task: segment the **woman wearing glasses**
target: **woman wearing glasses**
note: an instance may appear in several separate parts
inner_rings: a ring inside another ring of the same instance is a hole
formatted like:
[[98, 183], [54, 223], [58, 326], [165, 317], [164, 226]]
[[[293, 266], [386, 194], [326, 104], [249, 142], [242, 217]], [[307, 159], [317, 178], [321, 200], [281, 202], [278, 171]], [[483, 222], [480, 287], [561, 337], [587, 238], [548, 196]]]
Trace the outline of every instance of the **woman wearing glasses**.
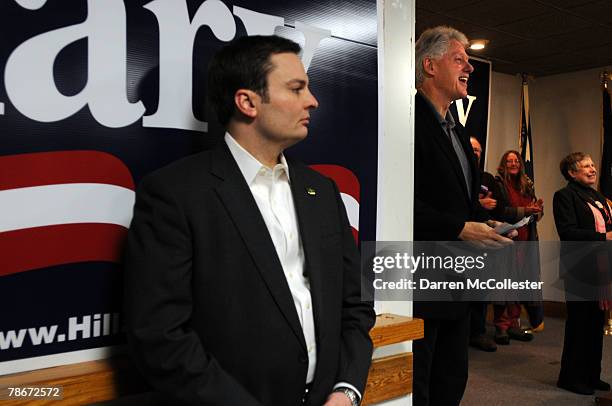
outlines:
[[[507, 222], [512, 224], [517, 222], [526, 216], [535, 215], [538, 222], [543, 215], [543, 200], [536, 198], [533, 182], [525, 173], [525, 165], [519, 153], [513, 150], [509, 150], [503, 154], [498, 169], [498, 176], [496, 176], [496, 186], [493, 191], [493, 196], [497, 201], [497, 206], [490, 215], [496, 220]], [[510, 344], [510, 339], [529, 341], [534, 337], [531, 333], [521, 328], [519, 319], [521, 311], [521, 304], [517, 302], [494, 303], [494, 322], [496, 329], [495, 338], [496, 344], [505, 345]], [[539, 266], [537, 247], [531, 247], [526, 244], [517, 246], [517, 266], [519, 270], [528, 266]], [[543, 322], [543, 318], [540, 301], [526, 303], [532, 327], [537, 329]], [[518, 236], [515, 241], [538, 241], [537, 227], [535, 221], [518, 229]]]
[[[610, 262], [605, 246], [586, 243], [590, 241], [604, 241], [612, 239], [612, 224], [610, 207], [605, 197], [595, 190], [597, 171], [591, 157], [586, 153], [576, 152], [564, 158], [560, 164], [561, 173], [568, 182], [567, 186], [556, 192], [553, 201], [553, 208], [555, 223], [563, 248], [560, 264], [561, 277], [564, 281], [567, 294], [576, 295], [576, 289], [584, 295], [588, 290], [593, 297], [600, 287], [609, 285], [609, 281], [600, 282], [610, 270]], [[591, 395], [597, 390], [610, 390], [610, 385], [600, 379], [603, 338], [604, 312], [611, 302], [592, 297], [590, 301], [576, 301], [566, 300], [567, 314], [561, 368], [557, 386], [578, 394]]]

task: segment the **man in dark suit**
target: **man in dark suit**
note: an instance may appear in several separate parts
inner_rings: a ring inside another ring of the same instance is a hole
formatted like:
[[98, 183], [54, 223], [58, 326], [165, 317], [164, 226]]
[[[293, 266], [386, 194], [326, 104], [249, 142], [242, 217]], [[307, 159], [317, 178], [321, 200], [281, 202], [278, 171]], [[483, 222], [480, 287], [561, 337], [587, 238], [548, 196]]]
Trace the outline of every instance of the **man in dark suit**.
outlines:
[[127, 334], [136, 363], [154, 389], [174, 399], [172, 404], [261, 406], [318, 405], [358, 405], [364, 390], [373, 348], [368, 333], [375, 319], [371, 303], [361, 301], [359, 258], [338, 189], [333, 182], [302, 165], [285, 158], [282, 151], [306, 137], [311, 110], [319, 105], [308, 89], [308, 79], [298, 55], [300, 46], [282, 37], [241, 37], [217, 53], [209, 66], [209, 98], [227, 132], [224, 140], [215, 149], [187, 157], [144, 178], [139, 187], [128, 243], [126, 263], [126, 292]]
[[[455, 123], [448, 109], [451, 102], [467, 96], [467, 82], [473, 69], [464, 48], [469, 44], [464, 34], [449, 27], [436, 27], [423, 32], [416, 44], [415, 58], [416, 84], [418, 91], [415, 97], [415, 161], [414, 240], [419, 241], [446, 241], [467, 240], [483, 246], [496, 246], [512, 242], [507, 238], [497, 235], [491, 227], [476, 220], [485, 220], [487, 216], [478, 203], [479, 173], [469, 140], [463, 133], [460, 124]], [[461, 400], [467, 380], [467, 354], [469, 330], [468, 315], [468, 302], [428, 302], [414, 301], [414, 316], [424, 319], [425, 339], [414, 341], [414, 393], [413, 398], [415, 406], [430, 405], [457, 405]]]
[[[487, 336], [486, 331], [486, 318], [488, 302], [470, 302], [470, 335], [469, 342], [471, 346], [486, 352], [496, 352], [497, 346], [493, 339]], [[480, 188], [478, 198], [480, 206], [488, 211], [492, 210], [496, 207], [497, 202], [492, 196], [492, 192], [495, 180], [493, 175], [485, 171], [480, 171]], [[477, 168], [480, 168], [482, 151], [482, 146], [476, 137], [471, 136], [469, 139], [473, 152], [476, 157]]]

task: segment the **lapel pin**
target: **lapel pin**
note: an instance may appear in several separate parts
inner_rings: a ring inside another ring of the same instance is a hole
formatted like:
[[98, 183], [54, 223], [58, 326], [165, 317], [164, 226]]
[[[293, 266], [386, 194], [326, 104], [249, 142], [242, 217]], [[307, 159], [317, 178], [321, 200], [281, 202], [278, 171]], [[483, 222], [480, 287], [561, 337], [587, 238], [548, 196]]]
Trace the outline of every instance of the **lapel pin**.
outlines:
[[315, 189], [309, 187], [307, 188], [306, 189], [307, 194], [312, 196], [316, 195], [316, 193]]

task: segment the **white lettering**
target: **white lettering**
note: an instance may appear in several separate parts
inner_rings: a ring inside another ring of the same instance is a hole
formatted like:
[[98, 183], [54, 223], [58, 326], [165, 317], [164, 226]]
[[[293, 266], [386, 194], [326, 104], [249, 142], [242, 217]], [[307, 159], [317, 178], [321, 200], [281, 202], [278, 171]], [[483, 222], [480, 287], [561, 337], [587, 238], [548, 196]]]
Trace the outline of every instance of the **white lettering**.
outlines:
[[26, 329], [20, 329], [16, 335], [15, 330], [9, 330], [6, 334], [0, 331], [0, 349], [5, 350], [9, 348], [19, 348], [22, 346], [25, 335], [27, 331]]
[[280, 17], [257, 12], [237, 6], [233, 6], [233, 14], [239, 17], [242, 21], [249, 36], [258, 35], [274, 35], [276, 26], [284, 26], [284, 18]]
[[57, 325], [53, 325], [49, 328], [46, 326], [41, 327], [37, 329], [38, 328], [29, 328], [28, 331], [30, 339], [33, 345], [40, 345], [44, 341], [45, 345], [53, 342], [58, 327]]
[[314, 56], [315, 51], [319, 44], [322, 40], [331, 36], [331, 30], [323, 29], [305, 24], [298, 21], [295, 22], [295, 28], [303, 33], [305, 40], [303, 47], [302, 57], [301, 59], [306, 71], [307, 71]]
[[111, 314], [109, 313], [105, 313], [103, 317], [103, 335], [105, 336], [110, 335], [111, 321]]
[[48, 0], [14, 0], [22, 7], [31, 10], [35, 10], [39, 9], [45, 5], [47, 1]]
[[[208, 124], [195, 118], [193, 111], [193, 47], [196, 34], [201, 27], [207, 26], [218, 40], [228, 42], [236, 36], [236, 23], [230, 9], [221, 0], [207, 0], [202, 3], [190, 22], [186, 1], [166, 0], [153, 0], [143, 6], [155, 15], [159, 28], [159, 98], [157, 112], [143, 117], [145, 107], [141, 101], [130, 103], [127, 97], [127, 66], [126, 13], [124, 0], [88, 1], [88, 16], [83, 22], [36, 35], [17, 46], [7, 59], [4, 78], [8, 99], [21, 114], [33, 120], [44, 122], [55, 122], [70, 117], [87, 106], [95, 120], [106, 127], [117, 128], [131, 125], [142, 117], [142, 127], [173, 128], [207, 132]], [[79, 40], [87, 40], [87, 81], [79, 93], [69, 96], [62, 94], [55, 83], [53, 68], [58, 55], [64, 48]], [[243, 23], [248, 35], [272, 35], [276, 28], [284, 26], [284, 18], [234, 6], [232, 11]], [[302, 61], [307, 71], [320, 41], [331, 36], [331, 31], [295, 21], [295, 29], [303, 33], [305, 41], [303, 45]], [[46, 0], [15, 0], [21, 7], [31, 10], [38, 10], [46, 4]], [[0, 102], [0, 116], [5, 114], [4, 104]]]
[[94, 319], [93, 326], [93, 337], [98, 337], [100, 336], [101, 322], [100, 317], [102, 316], [99, 314], [95, 314], [93, 318]]
[[208, 25], [215, 37], [223, 41], [229, 41], [234, 38], [236, 30], [234, 19], [227, 7], [220, 0], [208, 0], [202, 3], [190, 23], [187, 7], [185, 3], [178, 5], [176, 0], [154, 0], [143, 7], [154, 13], [159, 25], [160, 44], [159, 59], [159, 105], [156, 113], [152, 115], [143, 117], [143, 127], [174, 128], [207, 132], [208, 124], [196, 119], [193, 114], [192, 99], [192, 63], [193, 47], [195, 36], [200, 27]]
[[77, 339], [77, 332], [82, 332], [82, 338], [90, 338], [90, 330], [91, 316], [83, 316], [83, 323], [77, 323], [77, 317], [69, 317], [69, 328], [68, 339], [73, 340]]
[[409, 257], [412, 263], [412, 268], [411, 273], [414, 274], [417, 270], [421, 261], [422, 257], [418, 256], [418, 257], [411, 256]]
[[468, 104], [467, 111], [464, 111], [463, 104], [463, 100], [461, 99], [456, 100], [455, 103], [457, 109], [458, 115], [459, 120], [462, 125], [465, 126], [473, 103], [477, 98], [476, 96], [467, 95], [468, 100]]
[[[8, 58], [5, 70], [5, 84], [8, 97], [17, 109], [26, 116], [36, 121], [51, 122], [62, 120], [74, 114], [87, 105], [95, 119], [101, 124], [113, 128], [126, 126], [138, 120], [144, 112], [144, 106], [139, 102], [132, 104], [126, 98], [126, 20], [124, 4], [121, 0], [108, 0], [103, 3], [93, 0], [88, 0], [89, 16], [84, 22], [44, 33], [31, 38], [17, 47]], [[56, 58], [60, 51], [70, 44], [85, 37], [88, 41], [88, 82], [78, 94], [71, 96], [65, 96], [58, 91], [53, 76], [53, 66]]]

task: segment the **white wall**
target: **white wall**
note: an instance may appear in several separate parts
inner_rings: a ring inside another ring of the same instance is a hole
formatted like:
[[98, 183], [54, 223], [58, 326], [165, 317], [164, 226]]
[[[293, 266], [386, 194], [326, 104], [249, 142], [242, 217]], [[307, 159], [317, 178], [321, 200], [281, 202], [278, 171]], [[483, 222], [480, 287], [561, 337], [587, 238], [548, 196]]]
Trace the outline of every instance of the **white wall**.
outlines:
[[[559, 163], [562, 158], [572, 152], [581, 151], [591, 154], [598, 167], [601, 159], [601, 105], [600, 74], [606, 67], [544, 77], [529, 80], [529, 88], [536, 194], [545, 201], [545, 215], [538, 225], [540, 241], [558, 241], [552, 213], [552, 198], [554, 193], [566, 184], [559, 171]], [[493, 72], [489, 139], [487, 143], [487, 170], [494, 175], [502, 153], [509, 149], [518, 149], [521, 77]], [[545, 261], [542, 265], [542, 279], [547, 282], [557, 279], [557, 261]], [[563, 296], [559, 291], [544, 290], [544, 299], [563, 301]]]
[[[379, 126], [378, 188], [377, 241], [408, 241], [412, 239], [413, 192], [414, 118], [414, 60], [415, 0], [377, 0], [378, 22]], [[412, 302], [378, 302], [376, 308], [377, 313], [393, 313], [408, 316], [412, 316]], [[374, 358], [412, 351], [411, 341], [398, 344], [377, 348], [374, 353]], [[413, 398], [409, 395], [378, 404], [381, 406], [410, 406]]]
[[493, 72], [491, 79], [490, 116], [489, 132], [486, 149], [486, 170], [494, 176], [501, 156], [507, 149], [518, 149], [519, 116], [520, 110], [520, 95], [521, 81], [520, 77]]

